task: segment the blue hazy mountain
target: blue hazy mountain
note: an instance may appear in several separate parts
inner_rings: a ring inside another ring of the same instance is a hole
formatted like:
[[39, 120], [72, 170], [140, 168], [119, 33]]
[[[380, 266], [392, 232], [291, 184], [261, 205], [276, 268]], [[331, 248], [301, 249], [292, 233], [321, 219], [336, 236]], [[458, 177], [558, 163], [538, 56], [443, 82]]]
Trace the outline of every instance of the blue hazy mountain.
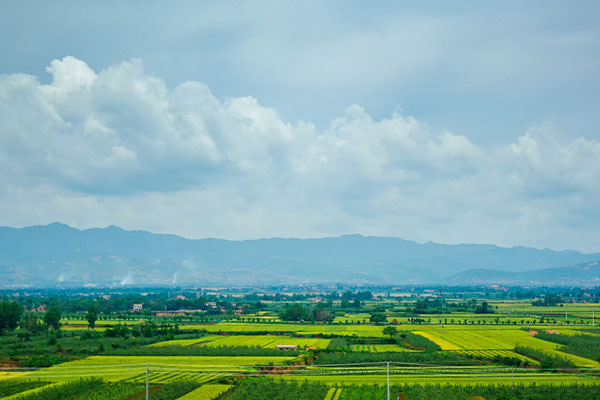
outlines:
[[357, 235], [311, 239], [267, 239], [236, 241], [213, 239], [192, 240], [173, 235], [155, 234], [144, 231], [129, 231], [113, 226], [83, 230], [76, 229], [60, 223], [20, 228], [0, 227], [0, 286], [23, 285], [46, 286], [95, 284], [104, 285], [142, 285], [285, 284], [328, 282], [406, 284], [445, 283], [457, 284], [474, 282], [479, 279], [475, 271], [492, 270], [494, 274], [521, 279], [519, 273], [557, 268], [568, 271], [578, 265], [600, 260], [600, 253], [588, 254], [570, 250], [566, 251], [520, 247], [506, 248], [493, 245], [471, 244], [448, 245], [429, 242], [423, 244], [398, 238], [368, 237]]

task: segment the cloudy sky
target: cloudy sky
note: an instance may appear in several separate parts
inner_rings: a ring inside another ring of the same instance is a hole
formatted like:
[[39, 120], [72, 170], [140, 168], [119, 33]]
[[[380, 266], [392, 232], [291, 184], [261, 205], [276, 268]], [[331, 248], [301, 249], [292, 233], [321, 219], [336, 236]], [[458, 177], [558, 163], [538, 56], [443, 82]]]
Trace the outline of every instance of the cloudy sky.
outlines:
[[154, 1], [50, 2], [2, 1], [0, 21], [0, 225], [23, 226], [59, 221], [81, 228], [112, 225], [199, 238], [317, 237], [353, 233], [449, 243], [468, 242], [600, 251], [600, 3], [593, 1], [419, 2], [309, 1], [300, 2]]

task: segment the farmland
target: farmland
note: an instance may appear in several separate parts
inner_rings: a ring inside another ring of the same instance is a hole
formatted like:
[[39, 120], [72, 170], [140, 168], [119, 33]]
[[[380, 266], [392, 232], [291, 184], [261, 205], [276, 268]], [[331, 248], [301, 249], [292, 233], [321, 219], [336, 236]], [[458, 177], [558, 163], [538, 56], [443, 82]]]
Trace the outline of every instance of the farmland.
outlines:
[[[212, 399], [217, 400], [253, 398], [255, 390], [266, 390], [274, 400], [284, 395], [333, 400], [370, 398], [383, 399], [388, 372], [392, 389], [404, 393], [406, 399], [421, 398], [417, 393], [451, 393], [458, 398], [489, 395], [490, 391], [474, 388], [515, 387], [543, 391], [529, 386], [550, 384], [563, 387], [567, 396], [600, 387], [597, 372], [600, 368], [600, 330], [595, 327], [595, 308], [591, 305], [571, 304], [551, 309], [568, 307], [573, 313], [567, 320], [541, 306], [533, 306], [525, 301], [489, 301], [485, 314], [475, 313], [486, 300], [465, 299], [432, 300], [428, 297], [412, 299], [387, 297], [372, 299], [360, 291], [354, 294], [343, 293], [348, 302], [337, 300], [312, 302], [300, 294], [274, 295], [259, 304], [255, 296], [245, 304], [237, 297], [225, 298], [219, 295], [206, 302], [211, 310], [193, 312], [102, 314], [92, 329], [85, 313], [72, 312], [63, 316], [58, 327], [44, 329], [39, 317], [34, 329], [23, 324], [11, 334], [0, 336], [0, 350], [5, 368], [0, 374], [0, 392], [8, 396], [51, 397], [55, 393], [82, 393], [79, 398], [92, 398], [90, 393], [101, 390], [117, 399], [144, 394], [147, 381], [150, 398]], [[277, 349], [278, 344], [296, 346], [289, 350]], [[593, 319], [586, 318], [591, 310]]]

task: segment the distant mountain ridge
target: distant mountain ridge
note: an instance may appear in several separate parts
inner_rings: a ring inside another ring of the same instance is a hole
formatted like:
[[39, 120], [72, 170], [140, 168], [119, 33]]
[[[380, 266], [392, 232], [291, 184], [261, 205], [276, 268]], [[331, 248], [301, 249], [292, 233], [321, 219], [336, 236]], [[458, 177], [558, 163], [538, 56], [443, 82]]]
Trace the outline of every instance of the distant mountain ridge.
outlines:
[[167, 285], [171, 284], [226, 285], [291, 284], [326, 282], [408, 284], [448, 283], [459, 284], [478, 281], [474, 270], [493, 270], [498, 279], [527, 279], [526, 271], [540, 271], [555, 268], [577, 271], [575, 266], [600, 260], [600, 253], [586, 254], [575, 251], [558, 251], [523, 247], [505, 248], [492, 245], [470, 244], [447, 245], [429, 242], [423, 244], [396, 238], [353, 235], [313, 239], [266, 239], [235, 241], [219, 239], [187, 239], [174, 235], [156, 234], [144, 231], [127, 231], [114, 226], [81, 230], [59, 223], [21, 228], [0, 227], [0, 286], [111, 285]]
[[483, 285], [488, 284], [509, 284], [549, 286], [600, 286], [600, 261], [592, 261], [566, 267], [558, 267], [518, 272], [511, 272], [486, 269], [477, 269], [464, 271], [448, 279], [448, 283], [453, 284]]

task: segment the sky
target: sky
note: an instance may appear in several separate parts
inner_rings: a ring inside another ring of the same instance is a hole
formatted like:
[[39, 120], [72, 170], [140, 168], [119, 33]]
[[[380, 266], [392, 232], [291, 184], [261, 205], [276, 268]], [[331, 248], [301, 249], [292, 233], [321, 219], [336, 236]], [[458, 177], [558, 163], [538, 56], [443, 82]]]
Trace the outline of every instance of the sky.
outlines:
[[2, 1], [0, 16], [0, 225], [20, 227], [59, 221], [82, 229], [112, 225], [199, 238], [319, 237], [353, 233], [446, 243], [492, 243], [497, 245], [600, 251], [600, 18], [600, 3], [595, 1], [461, 2], [265, 1], [179, 1], [175, 3], [151, 1], [20, 1]]

